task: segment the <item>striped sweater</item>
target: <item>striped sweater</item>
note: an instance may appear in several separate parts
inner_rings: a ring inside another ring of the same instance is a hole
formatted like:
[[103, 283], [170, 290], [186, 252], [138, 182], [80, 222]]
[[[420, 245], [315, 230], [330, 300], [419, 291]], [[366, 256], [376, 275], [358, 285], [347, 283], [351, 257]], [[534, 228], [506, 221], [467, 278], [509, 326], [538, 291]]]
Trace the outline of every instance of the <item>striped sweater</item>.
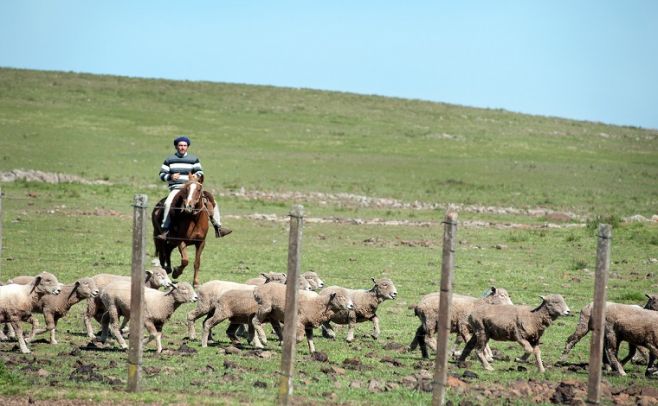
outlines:
[[[178, 153], [174, 153], [165, 159], [160, 169], [159, 175], [161, 180], [168, 182], [169, 190], [178, 189], [189, 180], [189, 174], [191, 173], [199, 176], [203, 176], [203, 172], [201, 164], [199, 160], [194, 154], [187, 153], [181, 157]], [[175, 173], [181, 174], [178, 180], [173, 180], [171, 175]]]

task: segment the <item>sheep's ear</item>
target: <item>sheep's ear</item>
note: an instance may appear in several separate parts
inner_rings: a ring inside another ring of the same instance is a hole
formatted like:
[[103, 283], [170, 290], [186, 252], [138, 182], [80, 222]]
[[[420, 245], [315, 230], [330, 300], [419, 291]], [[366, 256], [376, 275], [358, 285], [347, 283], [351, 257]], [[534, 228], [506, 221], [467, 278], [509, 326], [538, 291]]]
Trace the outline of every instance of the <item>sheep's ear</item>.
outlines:
[[336, 297], [337, 293], [336, 292], [332, 292], [330, 295], [330, 300], [332, 300]]
[[542, 302], [546, 300], [545, 299], [544, 296], [540, 296], [542, 295], [539, 296], [542, 301]]
[[33, 281], [33, 286], [35, 286], [35, 287], [40, 284], [42, 277], [38, 275], [38, 276], [35, 277]]
[[145, 274], [149, 275], [153, 275], [153, 271], [152, 269], [148, 269], [144, 271], [147, 273]]
[[374, 285], [375, 284], [377, 283], [374, 277], [371, 277], [371, 279]]
[[645, 296], [649, 299], [651, 299], [651, 296], [645, 293]]
[[491, 286], [490, 290], [492, 294], [495, 294], [496, 293], [496, 289], [495, 286]]
[[80, 286], [80, 282], [79, 280], [74, 283], [74, 288], [76, 288]]

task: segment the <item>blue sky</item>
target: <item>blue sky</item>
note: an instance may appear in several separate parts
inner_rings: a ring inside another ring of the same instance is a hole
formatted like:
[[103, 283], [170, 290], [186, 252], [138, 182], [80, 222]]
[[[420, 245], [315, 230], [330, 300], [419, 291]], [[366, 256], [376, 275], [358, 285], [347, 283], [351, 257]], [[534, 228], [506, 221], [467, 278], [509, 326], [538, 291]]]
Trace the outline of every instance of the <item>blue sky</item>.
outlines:
[[658, 129], [658, 0], [603, 1], [408, 1], [219, 1], [88, 1], [8, 0], [0, 2], [0, 66], [7, 67], [83, 72], [146, 77], [298, 87], [420, 99], [480, 107], [501, 108], [512, 111]]

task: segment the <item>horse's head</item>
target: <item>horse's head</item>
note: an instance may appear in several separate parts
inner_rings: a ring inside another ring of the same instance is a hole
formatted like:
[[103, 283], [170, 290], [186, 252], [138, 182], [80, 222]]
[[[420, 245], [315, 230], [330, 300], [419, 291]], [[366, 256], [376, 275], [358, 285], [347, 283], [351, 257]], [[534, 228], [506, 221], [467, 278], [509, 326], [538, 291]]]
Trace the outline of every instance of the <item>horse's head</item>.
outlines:
[[182, 205], [183, 212], [192, 213], [196, 210], [198, 211], [202, 206], [203, 186], [202, 188], [203, 177], [198, 177], [190, 173], [189, 179], [181, 189], [179, 193], [183, 200]]

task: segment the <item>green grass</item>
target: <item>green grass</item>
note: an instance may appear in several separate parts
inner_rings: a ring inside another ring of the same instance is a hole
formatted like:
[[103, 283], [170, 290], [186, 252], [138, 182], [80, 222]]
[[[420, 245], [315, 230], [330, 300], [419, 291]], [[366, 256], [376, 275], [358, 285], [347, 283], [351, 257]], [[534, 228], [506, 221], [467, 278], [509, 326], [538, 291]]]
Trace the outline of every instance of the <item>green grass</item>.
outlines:
[[[150, 208], [166, 191], [156, 174], [175, 134], [186, 133], [193, 139], [192, 150], [201, 156], [209, 188], [219, 193], [225, 224], [235, 230], [226, 240], [208, 239], [199, 278], [244, 281], [263, 272], [286, 270], [288, 235], [287, 223], [250, 219], [253, 213], [275, 214], [284, 219], [294, 203], [305, 207], [301, 270], [316, 270], [328, 284], [368, 289], [371, 277], [391, 277], [399, 290], [399, 299], [381, 304], [382, 336], [377, 342], [367, 337], [372, 326], [360, 323], [355, 344], [344, 343], [345, 329], [338, 329], [338, 341], [316, 338], [316, 348], [329, 356], [329, 364], [311, 360], [304, 342], [298, 344], [294, 394], [304, 403], [314, 399], [352, 404], [428, 404], [432, 395], [399, 385], [403, 378], [434, 367], [417, 352], [398, 352], [386, 344], [409, 345], [418, 322], [408, 307], [440, 284], [442, 221], [448, 204], [519, 209], [543, 208], [576, 214], [585, 221], [507, 211], [460, 210], [457, 237], [454, 290], [478, 296], [491, 285], [508, 288], [515, 303], [536, 305], [541, 294], [561, 293], [575, 313], [592, 298], [598, 222], [614, 225], [608, 299], [626, 303], [642, 303], [645, 293], [657, 292], [658, 227], [655, 223], [626, 223], [623, 218], [637, 213], [649, 218], [658, 206], [658, 133], [654, 131], [407, 100], [259, 86], [153, 80], [77, 74], [0, 69], [0, 172], [20, 168], [79, 175], [90, 180], [106, 179], [114, 185], [49, 184], [29, 182], [2, 183], [3, 235], [0, 279], [49, 270], [68, 283], [82, 276], [104, 272], [130, 274], [133, 195], [147, 194]], [[222, 324], [215, 330], [220, 344], [203, 349], [196, 341], [187, 344], [198, 352], [189, 356], [178, 351], [185, 337], [184, 317], [192, 305], [182, 305], [164, 331], [165, 354], [157, 355], [149, 345], [144, 358], [143, 393], [125, 394], [126, 353], [119, 351], [88, 351], [82, 325], [82, 305], [77, 305], [58, 327], [59, 346], [33, 342], [31, 355], [20, 355], [10, 343], [0, 343], [0, 394], [55, 398], [200, 404], [273, 403], [277, 395], [280, 346], [271, 343], [272, 358], [262, 359], [249, 352], [227, 356], [220, 350], [227, 346]], [[495, 372], [485, 372], [474, 360], [471, 367], [480, 377], [478, 384], [506, 384], [533, 379], [586, 381], [586, 374], [552, 366], [578, 319], [571, 317], [558, 320], [542, 338], [542, 353], [549, 372], [541, 378], [532, 366], [519, 372], [514, 362], [496, 361]], [[313, 192], [342, 193], [438, 204], [437, 209], [363, 206], [353, 203], [309, 198]], [[242, 188], [249, 191], [306, 193], [300, 198], [247, 199], [227, 195]], [[629, 377], [604, 376], [616, 388], [646, 382], [641, 366], [629, 365]], [[399, 226], [358, 224], [352, 221], [317, 223], [312, 218], [410, 221]], [[577, 345], [569, 358], [573, 362], [588, 362], [588, 338]], [[101, 378], [77, 380], [75, 371], [90, 363]], [[517, 344], [494, 342], [493, 346], [513, 358], [521, 352]], [[367, 390], [370, 379], [393, 384], [388, 392], [372, 393]], [[329, 365], [346, 369], [336, 377], [321, 371]], [[470, 396], [450, 389], [447, 397], [455, 402]], [[360, 369], [348, 369], [342, 361], [359, 358]], [[464, 372], [451, 363], [450, 374]], [[397, 359], [398, 367], [381, 361]], [[189, 268], [182, 280], [192, 280]]]

